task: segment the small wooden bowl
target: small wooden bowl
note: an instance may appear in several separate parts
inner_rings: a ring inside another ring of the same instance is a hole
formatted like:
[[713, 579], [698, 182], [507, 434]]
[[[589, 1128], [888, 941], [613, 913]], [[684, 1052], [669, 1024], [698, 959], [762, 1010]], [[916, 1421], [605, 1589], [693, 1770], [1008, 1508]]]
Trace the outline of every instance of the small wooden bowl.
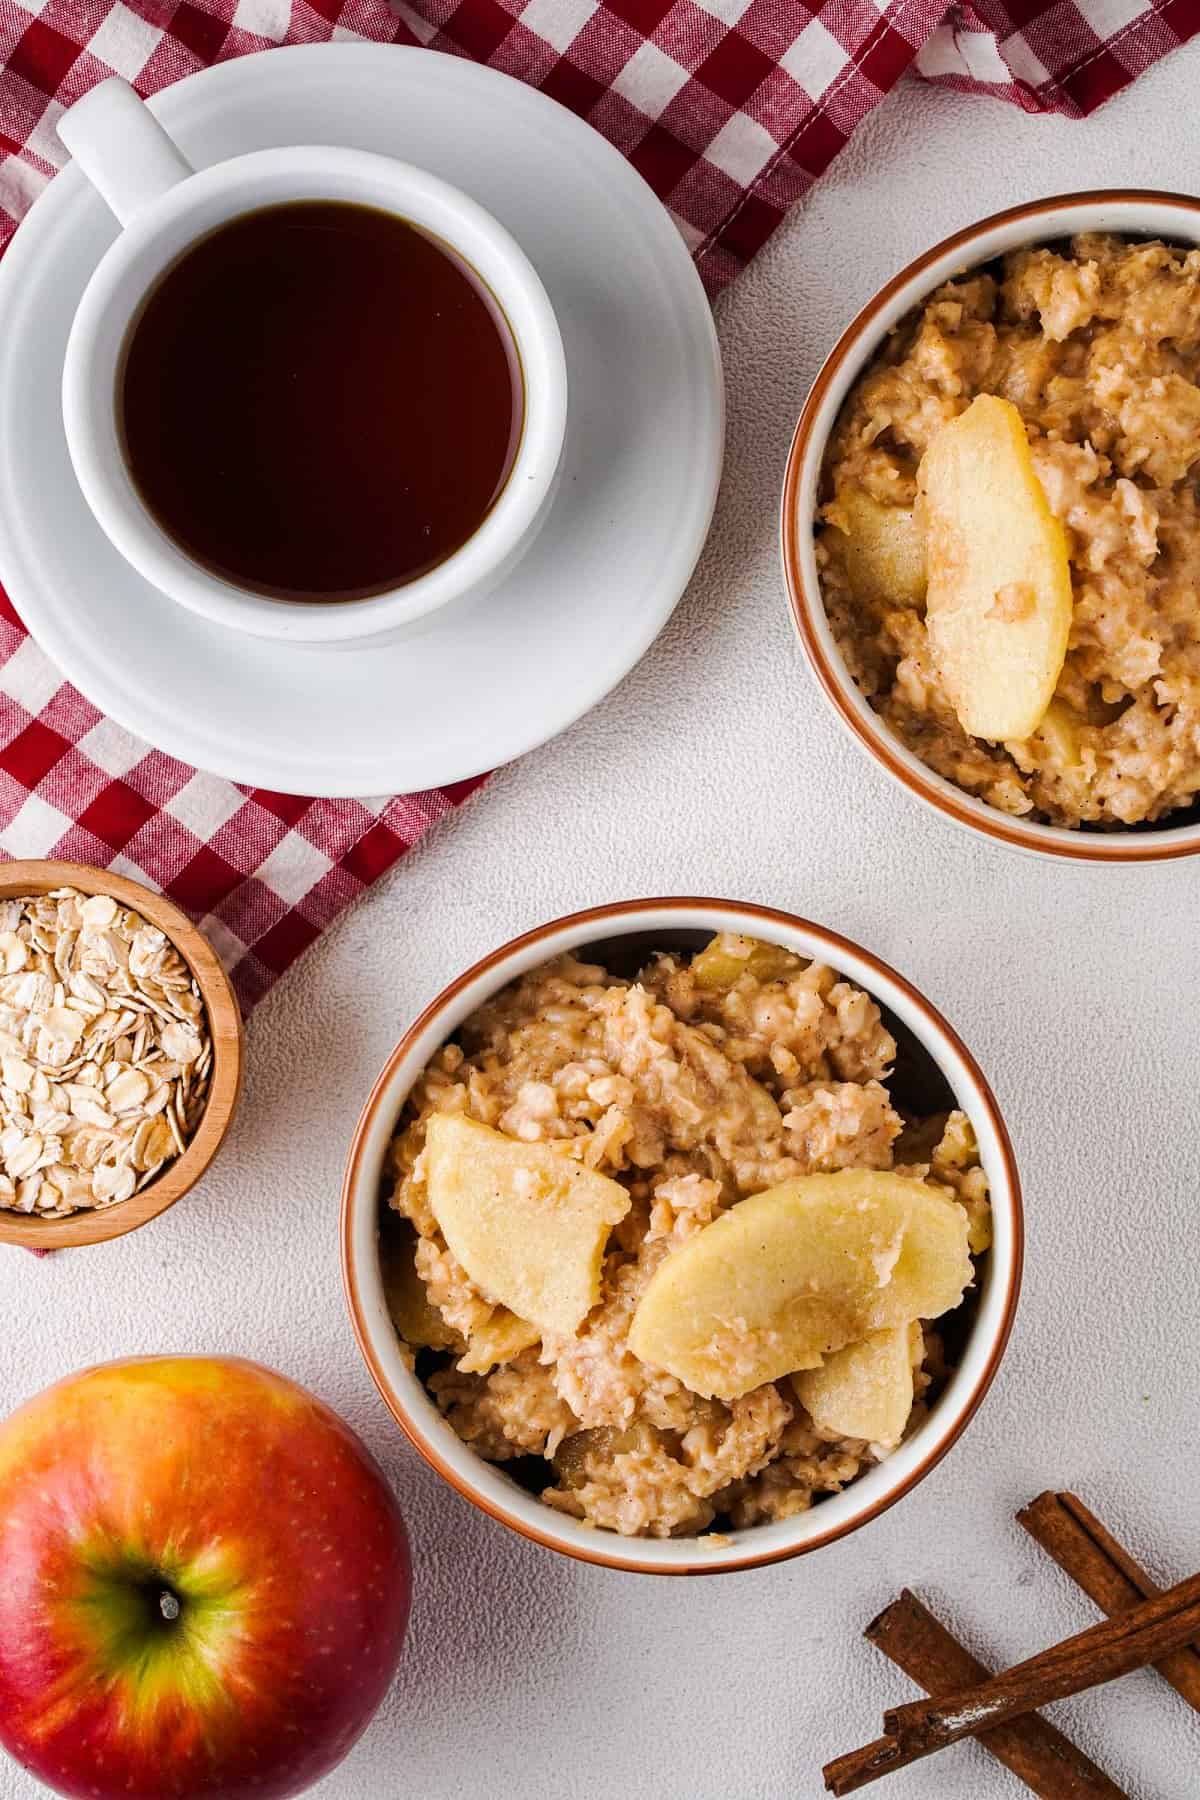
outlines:
[[89, 866], [57, 861], [20, 860], [0, 864], [0, 899], [22, 898], [69, 886], [87, 895], [107, 894], [163, 931], [188, 965], [204, 1001], [213, 1050], [213, 1064], [208, 1101], [199, 1126], [180, 1157], [169, 1164], [158, 1178], [129, 1198], [103, 1208], [81, 1210], [66, 1216], [51, 1219], [0, 1209], [0, 1241], [38, 1251], [92, 1244], [122, 1236], [164, 1212], [199, 1180], [213, 1160], [227, 1133], [239, 1096], [242, 1081], [243, 1037], [240, 1010], [228, 978], [211, 945], [172, 902], [131, 880]]

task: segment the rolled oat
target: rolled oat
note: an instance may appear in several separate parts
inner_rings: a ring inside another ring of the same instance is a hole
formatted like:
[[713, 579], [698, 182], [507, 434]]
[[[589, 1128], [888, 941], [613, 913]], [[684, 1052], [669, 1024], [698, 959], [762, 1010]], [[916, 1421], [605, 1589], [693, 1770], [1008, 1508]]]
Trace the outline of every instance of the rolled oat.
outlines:
[[63, 888], [44, 895], [0, 901], [0, 1208], [51, 1217], [122, 1202], [150, 1183], [184, 1148], [204, 1113], [211, 1077], [213, 1053], [202, 997], [188, 966], [162, 930], [110, 897]]

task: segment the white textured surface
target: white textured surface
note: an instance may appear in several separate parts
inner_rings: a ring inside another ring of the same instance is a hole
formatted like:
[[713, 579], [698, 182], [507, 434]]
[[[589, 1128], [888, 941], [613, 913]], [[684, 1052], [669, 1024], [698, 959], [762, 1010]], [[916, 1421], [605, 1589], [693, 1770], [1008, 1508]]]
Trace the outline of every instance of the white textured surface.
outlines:
[[[661, 642], [612, 699], [565, 737], [501, 776], [347, 918], [263, 1007], [252, 1025], [249, 1092], [226, 1156], [205, 1186], [159, 1223], [123, 1242], [38, 1263], [15, 1250], [0, 1251], [0, 1395], [7, 1406], [81, 1363], [146, 1350], [243, 1351], [313, 1386], [361, 1429], [403, 1495], [414, 1538], [418, 1591], [404, 1673], [365, 1740], [319, 1791], [328, 1800], [493, 1800], [538, 1793], [566, 1800], [818, 1800], [822, 1761], [875, 1734], [881, 1708], [913, 1690], [858, 1635], [904, 1582], [923, 1592], [982, 1653], [1011, 1660], [1095, 1617], [1011, 1521], [1015, 1508], [1046, 1486], [1075, 1485], [1163, 1577], [1197, 1566], [1196, 1244], [1200, 1159], [1195, 1100], [1196, 866], [1096, 871], [1049, 867], [971, 842], [897, 793], [841, 733], [804, 669], [783, 610], [774, 521], [784, 454], [801, 397], [835, 331], [894, 267], [947, 231], [1020, 198], [1105, 182], [1182, 187], [1195, 171], [1196, 46], [1173, 57], [1089, 124], [1031, 119], [1003, 106], [906, 86], [884, 106], [719, 310], [731, 408], [727, 483], [710, 546], [688, 597]], [[720, 893], [787, 906], [837, 927], [893, 961], [946, 1010], [991, 1074], [1015, 1134], [1026, 1185], [1030, 1235], [1025, 1301], [999, 1383], [963, 1442], [915, 1494], [860, 1535], [791, 1565], [714, 1580], [659, 1582], [576, 1566], [511, 1538], [450, 1494], [400, 1443], [353, 1347], [339, 1291], [335, 1220], [341, 1158], [360, 1100], [403, 1024], [464, 963], [521, 929], [581, 904], [665, 891]], [[1193, 1800], [1200, 1790], [1200, 1726], [1170, 1691], [1143, 1675], [1057, 1711], [1136, 1800]], [[970, 1746], [888, 1780], [888, 1800], [996, 1800], [1025, 1791]], [[33, 1800], [33, 1783], [1, 1764], [0, 1800]]]

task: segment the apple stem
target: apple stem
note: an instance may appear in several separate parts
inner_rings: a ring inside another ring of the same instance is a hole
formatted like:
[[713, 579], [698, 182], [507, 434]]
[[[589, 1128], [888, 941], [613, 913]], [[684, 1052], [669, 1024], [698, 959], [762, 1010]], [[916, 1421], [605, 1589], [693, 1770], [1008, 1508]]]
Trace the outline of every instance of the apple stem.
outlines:
[[177, 1597], [168, 1590], [164, 1590], [159, 1597], [159, 1605], [163, 1618], [168, 1622], [175, 1622], [180, 1615], [180, 1603]]

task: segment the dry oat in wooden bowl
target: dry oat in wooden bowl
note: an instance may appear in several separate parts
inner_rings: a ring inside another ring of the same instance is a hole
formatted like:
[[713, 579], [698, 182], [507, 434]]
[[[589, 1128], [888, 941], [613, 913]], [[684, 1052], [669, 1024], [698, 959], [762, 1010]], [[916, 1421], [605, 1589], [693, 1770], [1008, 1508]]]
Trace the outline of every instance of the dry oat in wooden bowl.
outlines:
[[171, 902], [130, 880], [78, 864], [18, 860], [0, 866], [0, 1241], [44, 1251], [97, 1242], [124, 1234], [166, 1210], [203, 1175], [225, 1137], [240, 1090], [243, 1036], [238, 1006], [227, 977], [207, 940]]

